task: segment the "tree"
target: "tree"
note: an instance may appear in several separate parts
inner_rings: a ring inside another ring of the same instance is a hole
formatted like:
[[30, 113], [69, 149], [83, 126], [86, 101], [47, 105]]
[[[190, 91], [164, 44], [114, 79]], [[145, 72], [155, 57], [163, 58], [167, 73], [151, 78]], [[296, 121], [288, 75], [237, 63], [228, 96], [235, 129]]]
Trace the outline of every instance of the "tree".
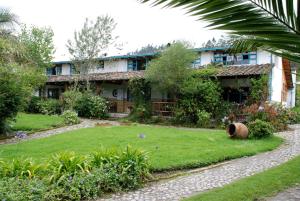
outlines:
[[242, 36], [239, 40], [235, 42], [234, 47], [235, 51], [242, 51], [251, 50], [254, 48], [261, 48], [275, 54], [296, 62], [300, 62], [300, 1], [286, 0], [202, 0], [139, 0], [144, 3], [152, 1], [156, 5], [163, 4], [169, 7], [182, 7], [187, 9], [189, 13], [209, 23], [208, 27], [221, 30], [227, 30], [232, 34]]
[[146, 71], [145, 75], [146, 79], [156, 86], [157, 86], [160, 91], [169, 93], [170, 95], [175, 96], [178, 92], [184, 80], [190, 72], [192, 62], [197, 58], [196, 53], [192, 50], [188, 48], [189, 46], [185, 43], [180, 42], [176, 42], [162, 52], [160, 57], [151, 61]]
[[15, 23], [17, 23], [17, 19], [16, 15], [12, 13], [8, 10], [0, 7], [0, 36], [6, 35], [11, 33], [12, 29], [13, 28]]
[[80, 31], [74, 31], [74, 40], [68, 40], [67, 45], [68, 50], [72, 57], [72, 61], [74, 62], [75, 66], [80, 73], [82, 75], [86, 78], [87, 88], [89, 88], [89, 79], [86, 75], [92, 70], [96, 67], [98, 59], [105, 55], [105, 51], [108, 47], [114, 43], [117, 37], [113, 36], [113, 32], [116, 26], [114, 19], [108, 16], [98, 16], [95, 22], [90, 20], [87, 17], [82, 28]]
[[18, 37], [21, 44], [23, 44], [25, 48], [25, 53], [30, 63], [30, 65], [36, 66], [38, 68], [44, 69], [52, 65], [54, 50], [53, 38], [54, 34], [51, 28], [44, 28], [32, 27], [28, 28], [25, 26], [23, 26], [21, 32], [20, 36]]
[[147, 44], [149, 45], [144, 46], [139, 49], [138, 49], [135, 51], [127, 54], [130, 54], [128, 55], [143, 54], [150, 54], [157, 53], [163, 50], [168, 46], [166, 45], [162, 45], [156, 46], [151, 44]]

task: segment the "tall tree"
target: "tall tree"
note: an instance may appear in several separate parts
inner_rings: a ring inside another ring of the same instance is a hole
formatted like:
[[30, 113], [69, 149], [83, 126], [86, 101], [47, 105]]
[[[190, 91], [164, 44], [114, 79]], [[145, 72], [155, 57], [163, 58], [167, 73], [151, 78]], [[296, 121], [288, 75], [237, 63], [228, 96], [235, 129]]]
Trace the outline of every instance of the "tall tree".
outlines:
[[149, 66], [147, 67], [145, 76], [148, 81], [157, 86], [160, 91], [169, 93], [173, 97], [177, 95], [184, 80], [190, 72], [191, 67], [193, 61], [197, 58], [196, 54], [193, 50], [189, 49], [189, 46], [185, 43], [180, 42], [176, 42], [166, 49], [161, 53], [160, 57], [151, 61]]
[[106, 16], [98, 16], [95, 22], [86, 18], [86, 19], [82, 28], [80, 31], [75, 31], [73, 40], [68, 40], [67, 45], [68, 50], [72, 57], [72, 61], [74, 62], [75, 66], [80, 73], [82, 75], [86, 78], [87, 88], [89, 88], [89, 79], [87, 74], [96, 67], [98, 59], [105, 55], [105, 50], [116, 41], [117, 36], [116, 38], [113, 34], [114, 29], [115, 31], [116, 24], [113, 18]]
[[242, 36], [239, 40], [235, 42], [235, 51], [244, 51], [259, 47], [275, 54], [289, 59], [296, 62], [300, 62], [300, 0], [237, 0], [154, 0], [140, 0], [142, 3], [151, 2], [155, 5], [163, 4], [168, 7], [182, 7], [188, 10], [189, 13], [209, 23], [208, 27], [213, 29], [226, 30], [230, 31], [231, 34]]
[[6, 9], [0, 7], [0, 36], [3, 35], [1, 36], [11, 33], [15, 23], [17, 23], [17, 16], [9, 11], [10, 10]]
[[51, 28], [42, 28], [31, 26], [33, 27], [28, 28], [24, 25], [22, 28], [20, 36], [18, 37], [20, 42], [23, 44], [26, 50], [25, 51], [26, 56], [31, 65], [38, 67], [36, 68], [40, 68], [43, 70], [47, 67], [51, 66], [52, 65], [53, 55], [55, 51], [54, 49], [53, 38], [54, 34]]

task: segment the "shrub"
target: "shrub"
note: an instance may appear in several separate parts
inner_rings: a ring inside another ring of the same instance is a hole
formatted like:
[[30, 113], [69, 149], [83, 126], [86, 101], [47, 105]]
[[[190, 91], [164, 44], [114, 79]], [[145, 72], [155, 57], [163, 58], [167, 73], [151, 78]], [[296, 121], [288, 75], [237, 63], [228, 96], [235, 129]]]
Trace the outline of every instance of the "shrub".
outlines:
[[82, 93], [76, 90], [71, 90], [64, 92], [62, 96], [63, 98], [63, 106], [64, 110], [74, 110], [75, 107], [78, 100], [79, 101], [81, 99], [82, 95]]
[[253, 138], [257, 139], [269, 137], [273, 134], [274, 130], [273, 126], [269, 123], [258, 119], [249, 123], [248, 124], [249, 134], [249, 138]]
[[197, 112], [198, 122], [197, 120], [197, 125], [200, 127], [209, 127], [211, 119], [211, 114], [205, 111], [200, 110]]
[[244, 112], [249, 115], [248, 120], [249, 121], [254, 121], [257, 119], [271, 123], [271, 124], [277, 132], [278, 131], [286, 130], [287, 129], [287, 125], [291, 122], [291, 118], [293, 115], [289, 109], [285, 108], [282, 105], [278, 104], [263, 103], [262, 105], [255, 103], [243, 109]]
[[[11, 172], [8, 174], [1, 173], [0, 188], [0, 200], [11, 200], [15, 201], [36, 200], [44, 200], [48, 201], [57, 200], [86, 200], [95, 199], [102, 194], [106, 192], [111, 192], [134, 189], [140, 186], [145, 179], [149, 176], [149, 163], [145, 153], [138, 150], [127, 147], [125, 151], [109, 150], [103, 150], [96, 152], [90, 157], [84, 157], [68, 152], [57, 154], [50, 160], [48, 167], [43, 169], [45, 171], [38, 171], [35, 177], [30, 178], [27, 176], [20, 177], [21, 173], [26, 171], [30, 165], [26, 162], [18, 161], [12, 165], [8, 162], [3, 162], [0, 170], [3, 172]], [[45, 167], [44, 163], [39, 165]]]
[[25, 112], [30, 113], [40, 113], [40, 110], [39, 103], [41, 100], [41, 98], [36, 96], [32, 96], [30, 99], [30, 100], [26, 108], [25, 107]]
[[78, 115], [82, 117], [93, 118], [104, 118], [108, 117], [108, 102], [103, 98], [99, 96], [93, 95], [93, 94], [89, 92], [85, 92], [82, 96], [77, 102], [75, 108], [75, 109], [78, 113]]
[[39, 112], [43, 114], [52, 115], [57, 114], [61, 114], [61, 104], [59, 100], [53, 99], [48, 99], [44, 100], [40, 100], [37, 104], [39, 108]]
[[64, 120], [64, 123], [68, 125], [72, 125], [80, 123], [80, 118], [79, 120], [78, 115], [75, 111], [69, 110], [67, 110], [63, 112], [62, 116]]
[[140, 105], [136, 107], [135, 107], [131, 113], [129, 117], [130, 120], [133, 121], [142, 122], [146, 122], [150, 119], [152, 115], [151, 114], [151, 110], [149, 108], [151, 107], [148, 105]]

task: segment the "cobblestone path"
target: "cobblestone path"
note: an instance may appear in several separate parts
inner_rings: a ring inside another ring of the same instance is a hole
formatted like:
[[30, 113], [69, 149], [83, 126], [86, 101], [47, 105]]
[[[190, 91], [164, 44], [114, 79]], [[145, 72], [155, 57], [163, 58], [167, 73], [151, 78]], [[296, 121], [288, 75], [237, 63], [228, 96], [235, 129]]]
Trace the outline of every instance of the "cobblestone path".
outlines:
[[45, 131], [37, 132], [33, 134], [29, 135], [24, 139], [10, 138], [11, 139], [2, 140], [0, 141], [0, 145], [3, 144], [10, 144], [17, 143], [23, 141], [34, 139], [42, 138], [47, 137], [54, 135], [60, 134], [65, 132], [79, 129], [84, 128], [94, 127], [97, 124], [101, 124], [108, 125], [110, 124], [114, 126], [116, 125], [120, 125], [121, 124], [115, 121], [102, 120], [98, 120], [82, 119], [80, 124], [76, 124], [76, 125], [62, 127]]

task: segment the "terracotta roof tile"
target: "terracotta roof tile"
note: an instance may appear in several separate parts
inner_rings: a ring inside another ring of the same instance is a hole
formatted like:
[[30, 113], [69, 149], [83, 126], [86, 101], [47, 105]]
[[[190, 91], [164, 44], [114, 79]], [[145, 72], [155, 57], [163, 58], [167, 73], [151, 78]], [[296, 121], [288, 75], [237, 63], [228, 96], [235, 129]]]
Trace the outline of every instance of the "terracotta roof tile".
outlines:
[[230, 66], [222, 68], [217, 74], [216, 76], [219, 77], [224, 77], [241, 76], [260, 75], [269, 73], [271, 69], [271, 65], [269, 64], [263, 64], [261, 65], [252, 65], [234, 66]]
[[[128, 72], [115, 72], [103, 73], [99, 73], [89, 74], [89, 80], [92, 81], [96, 81], [115, 80], [128, 80], [132, 78], [143, 78], [144, 76], [144, 71], [132, 71]], [[86, 79], [85, 76], [73, 75], [72, 76], [68, 75], [61, 75], [57, 76], [49, 76], [47, 81], [48, 83], [59, 82], [71, 82], [75, 80], [76, 78], [80, 80], [78, 81], [82, 81]]]
[[[215, 75], [218, 77], [224, 77], [241, 76], [258, 75], [265, 74], [269, 72], [270, 72], [271, 66], [270, 64], [265, 64], [261, 65], [255, 65], [233, 66], [229, 66], [221, 68], [219, 72]], [[106, 81], [111, 80], [109, 81], [120, 80], [128, 80], [132, 78], [144, 78], [144, 71], [132, 71], [128, 72], [117, 72], [101, 73], [89, 74], [89, 77], [90, 81]], [[60, 75], [58, 76], [49, 76], [48, 80], [47, 81], [48, 83], [59, 82], [71, 82], [75, 80], [75, 78], [79, 78], [80, 81], [87, 79], [83, 76], [79, 77], [79, 75], [72, 75], [74, 76], [66, 75]]]

